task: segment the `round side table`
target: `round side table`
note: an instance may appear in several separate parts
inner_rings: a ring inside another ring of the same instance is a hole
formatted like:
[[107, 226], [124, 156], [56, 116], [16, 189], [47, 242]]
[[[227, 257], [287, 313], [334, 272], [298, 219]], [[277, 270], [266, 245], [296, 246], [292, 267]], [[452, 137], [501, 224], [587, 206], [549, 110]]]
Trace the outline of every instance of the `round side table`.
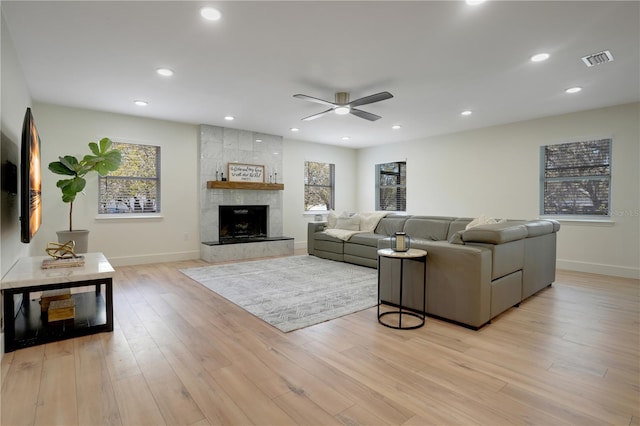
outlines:
[[[377, 308], [378, 322], [384, 326], [396, 329], [414, 329], [422, 327], [425, 323], [426, 313], [426, 303], [425, 299], [426, 291], [426, 263], [427, 251], [419, 249], [410, 249], [404, 252], [395, 251], [391, 249], [380, 249], [377, 251], [378, 257], [378, 304]], [[399, 297], [398, 309], [381, 313], [380, 310], [381, 301], [380, 297], [381, 275], [381, 269], [382, 265], [380, 261], [381, 257], [398, 260], [400, 263], [400, 274]], [[418, 313], [410, 310], [402, 306], [404, 281], [404, 261], [415, 261], [423, 264], [423, 272], [421, 286], [423, 291], [422, 296], [423, 305], [422, 310]], [[418, 318], [420, 321], [417, 325], [405, 326], [402, 325], [402, 319], [404, 315]], [[389, 315], [398, 315], [398, 325], [389, 324], [384, 322], [382, 318]]]

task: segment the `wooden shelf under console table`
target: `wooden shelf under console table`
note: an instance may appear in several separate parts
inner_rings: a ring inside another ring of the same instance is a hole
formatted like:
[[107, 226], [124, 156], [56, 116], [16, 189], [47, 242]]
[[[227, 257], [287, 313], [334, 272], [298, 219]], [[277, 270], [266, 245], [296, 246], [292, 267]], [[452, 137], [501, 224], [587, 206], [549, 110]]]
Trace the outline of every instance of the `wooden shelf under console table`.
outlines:
[[207, 189], [229, 189], [252, 190], [284, 190], [284, 184], [271, 183], [253, 182], [224, 181], [223, 181], [207, 181]]

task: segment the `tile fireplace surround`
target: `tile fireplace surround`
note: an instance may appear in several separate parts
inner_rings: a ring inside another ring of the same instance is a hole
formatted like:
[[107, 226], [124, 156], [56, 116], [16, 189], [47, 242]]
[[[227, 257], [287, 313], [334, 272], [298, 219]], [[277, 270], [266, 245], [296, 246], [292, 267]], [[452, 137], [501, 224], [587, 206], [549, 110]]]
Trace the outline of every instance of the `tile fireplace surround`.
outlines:
[[[207, 189], [207, 181], [216, 181], [216, 170], [226, 172], [228, 163], [233, 162], [248, 164], [264, 165], [268, 171], [278, 170], [278, 182], [282, 183], [282, 159], [283, 141], [281, 136], [272, 135], [208, 125], [200, 125], [200, 134], [200, 223], [201, 259], [210, 262], [247, 259], [259, 257], [293, 254], [294, 239], [276, 239], [283, 234], [283, 198], [281, 190]], [[219, 217], [218, 209], [220, 205], [267, 205], [269, 213], [268, 234], [274, 240], [236, 244], [217, 244], [219, 237], [218, 231]]]

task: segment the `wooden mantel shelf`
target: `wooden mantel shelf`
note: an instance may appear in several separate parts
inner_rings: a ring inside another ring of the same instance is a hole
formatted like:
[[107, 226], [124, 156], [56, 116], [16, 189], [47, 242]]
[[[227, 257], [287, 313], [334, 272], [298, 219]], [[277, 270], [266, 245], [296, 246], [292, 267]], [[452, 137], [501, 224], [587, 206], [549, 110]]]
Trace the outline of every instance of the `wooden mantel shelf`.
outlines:
[[207, 189], [229, 189], [252, 190], [284, 190], [284, 184], [270, 183], [266, 183], [227, 181], [207, 181]]

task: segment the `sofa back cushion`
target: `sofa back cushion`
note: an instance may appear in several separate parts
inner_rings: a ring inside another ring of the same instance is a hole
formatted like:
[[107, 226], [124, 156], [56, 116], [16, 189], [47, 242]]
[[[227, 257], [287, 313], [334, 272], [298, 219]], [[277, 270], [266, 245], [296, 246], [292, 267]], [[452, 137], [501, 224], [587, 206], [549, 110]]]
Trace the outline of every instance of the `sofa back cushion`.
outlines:
[[448, 235], [449, 225], [452, 220], [444, 219], [436, 219], [428, 218], [412, 217], [406, 221], [404, 228], [404, 232], [411, 238], [421, 239], [435, 241], [446, 240]]
[[460, 231], [464, 231], [468, 223], [469, 223], [474, 219], [470, 218], [458, 218], [450, 222], [447, 238], [447, 240], [451, 239], [453, 235], [459, 232]]
[[388, 236], [394, 234], [403, 230], [405, 223], [409, 216], [393, 215], [382, 218], [375, 229], [375, 234], [378, 234]]

